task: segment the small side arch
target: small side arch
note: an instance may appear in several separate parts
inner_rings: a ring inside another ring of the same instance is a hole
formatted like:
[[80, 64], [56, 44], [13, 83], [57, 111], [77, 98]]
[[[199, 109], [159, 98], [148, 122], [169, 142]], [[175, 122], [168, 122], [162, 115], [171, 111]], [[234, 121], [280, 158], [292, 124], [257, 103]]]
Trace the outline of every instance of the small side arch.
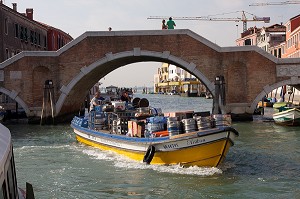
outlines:
[[269, 93], [273, 91], [275, 89], [281, 87], [285, 85], [299, 85], [300, 83], [300, 78], [296, 77], [297, 78], [293, 77], [287, 80], [281, 81], [274, 84], [265, 86], [262, 92], [257, 95], [257, 96], [252, 103], [250, 107], [249, 113], [253, 113], [257, 106], [257, 105], [261, 99]]
[[2, 87], [0, 87], [0, 92], [1, 92], [7, 95], [12, 99], [16, 101], [17, 103], [21, 105], [25, 112], [28, 118], [29, 115], [30, 117], [30, 111], [27, 105], [18, 95], [19, 93], [13, 90], [11, 91], [6, 89]]

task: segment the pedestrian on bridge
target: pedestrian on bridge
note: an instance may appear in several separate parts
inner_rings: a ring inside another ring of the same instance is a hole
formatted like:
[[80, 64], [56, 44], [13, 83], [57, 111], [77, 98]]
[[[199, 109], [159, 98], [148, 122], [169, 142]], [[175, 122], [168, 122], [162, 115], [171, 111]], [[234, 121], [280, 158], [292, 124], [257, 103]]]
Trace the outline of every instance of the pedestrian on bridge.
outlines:
[[174, 29], [174, 28], [176, 25], [174, 21], [173, 22], [172, 17], [170, 17], [167, 23], [168, 30], [169, 29]]
[[162, 29], [168, 29], [168, 27], [165, 23], [165, 19], [163, 19], [162, 22]]

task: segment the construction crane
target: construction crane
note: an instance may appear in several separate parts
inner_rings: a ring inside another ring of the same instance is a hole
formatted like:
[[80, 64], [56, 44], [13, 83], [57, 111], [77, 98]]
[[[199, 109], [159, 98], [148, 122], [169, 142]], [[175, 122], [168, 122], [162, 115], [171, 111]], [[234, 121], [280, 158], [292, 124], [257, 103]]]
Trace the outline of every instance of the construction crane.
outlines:
[[[252, 21], [262, 21], [266, 23], [269, 23], [270, 21], [270, 17], [258, 17], [250, 13], [243, 11], [238, 11], [236, 12], [235, 12], [219, 14], [218, 15], [223, 15], [228, 14], [237, 13], [239, 12], [243, 15], [240, 17], [232, 17], [234, 18], [227, 17], [223, 18], [217, 17], [213, 17], [217, 15], [213, 15], [196, 17], [172, 17], [172, 19], [177, 20], [191, 20], [210, 21], [231, 21], [238, 22], [242, 21], [243, 23], [243, 31], [244, 33], [247, 29], [247, 22]], [[167, 19], [170, 17], [164, 16], [151, 16], [146, 19]], [[246, 14], [252, 15], [253, 16], [252, 19], [248, 19], [246, 16]]]
[[281, 2], [273, 2], [259, 3], [255, 3], [248, 5], [251, 6], [262, 6], [277, 5], [281, 5], [296, 4], [300, 4], [300, 1], [285, 1]]

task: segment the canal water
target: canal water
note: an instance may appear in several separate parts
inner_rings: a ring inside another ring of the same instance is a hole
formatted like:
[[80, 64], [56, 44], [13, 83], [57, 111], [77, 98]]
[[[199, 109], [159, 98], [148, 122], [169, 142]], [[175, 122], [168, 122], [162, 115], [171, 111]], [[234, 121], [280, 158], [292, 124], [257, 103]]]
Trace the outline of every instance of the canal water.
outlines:
[[[235, 144], [230, 150], [224, 163], [219, 168], [202, 168], [196, 167], [182, 168], [178, 165], [172, 166], [163, 166], [147, 165], [124, 158], [111, 152], [105, 152], [76, 142], [75, 137], [69, 124], [50, 126], [46, 126], [19, 124], [7, 125], [12, 134], [18, 182], [20, 188], [25, 188], [25, 182], [30, 182], [34, 188], [36, 199], [68, 199], [123, 198], [167, 199], [180, 198], [228, 198], [232, 199], [251, 198], [267, 199], [272, 198], [300, 198], [300, 127], [286, 127], [278, 126], [269, 120], [262, 120], [258, 118], [251, 122], [234, 122], [233, 125], [241, 134], [236, 140]], [[136, 97], [146, 97], [152, 107], [162, 107], [163, 111], [187, 110], [202, 111], [210, 111], [212, 106], [212, 100], [203, 98], [187, 98], [176, 96], [135, 94]]]

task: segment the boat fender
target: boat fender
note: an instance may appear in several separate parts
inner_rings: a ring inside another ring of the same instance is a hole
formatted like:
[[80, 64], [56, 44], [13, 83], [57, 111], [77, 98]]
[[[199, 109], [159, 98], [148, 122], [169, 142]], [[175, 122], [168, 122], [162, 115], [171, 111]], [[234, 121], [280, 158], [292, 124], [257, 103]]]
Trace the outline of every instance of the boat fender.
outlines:
[[239, 132], [235, 129], [233, 127], [227, 126], [225, 128], [224, 126], [224, 131], [230, 131], [236, 134], [236, 136], [239, 136]]
[[155, 147], [152, 145], [150, 145], [147, 150], [143, 159], [143, 162], [147, 164], [150, 164], [154, 156], [155, 152]]

